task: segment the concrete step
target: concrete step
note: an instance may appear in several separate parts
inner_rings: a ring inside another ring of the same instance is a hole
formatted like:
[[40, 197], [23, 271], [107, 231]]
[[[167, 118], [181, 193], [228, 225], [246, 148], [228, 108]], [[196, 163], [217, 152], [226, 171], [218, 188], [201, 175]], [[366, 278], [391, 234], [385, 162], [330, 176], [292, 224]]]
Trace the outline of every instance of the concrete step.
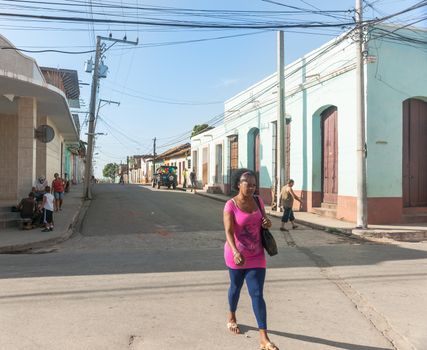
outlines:
[[0, 213], [9, 212], [11, 212], [11, 207], [14, 205], [16, 205], [16, 203], [14, 204], [10, 204], [10, 206], [0, 206]]
[[216, 186], [208, 186], [206, 190], [207, 193], [216, 194], [222, 194], [222, 191], [220, 187]]
[[13, 218], [3, 219], [0, 220], [0, 233], [1, 235], [1, 231], [4, 230], [11, 228], [17, 228], [19, 227], [21, 222], [21, 218], [18, 216], [17, 218]]
[[403, 215], [403, 219], [405, 223], [427, 223], [427, 213], [419, 213], [417, 214], [409, 214]]
[[8, 211], [10, 212], [3, 211], [5, 212], [0, 212], [0, 221], [8, 219], [17, 218], [21, 217], [19, 212], [14, 212]]
[[326, 217], [335, 218], [336, 218], [336, 211], [335, 209], [331, 209], [318, 207], [319, 208], [313, 208], [313, 212], [318, 215]]
[[6, 201], [2, 201], [1, 205], [0, 206], [0, 231], [6, 229], [19, 227], [21, 222], [20, 213], [18, 212], [13, 212], [11, 211], [11, 207], [17, 204], [12, 202]]
[[328, 209], [336, 210], [337, 208], [337, 204], [335, 203], [321, 203], [321, 208]]
[[403, 208], [403, 214], [406, 215], [412, 215], [423, 214], [427, 214], [427, 207], [410, 207], [406, 208]]

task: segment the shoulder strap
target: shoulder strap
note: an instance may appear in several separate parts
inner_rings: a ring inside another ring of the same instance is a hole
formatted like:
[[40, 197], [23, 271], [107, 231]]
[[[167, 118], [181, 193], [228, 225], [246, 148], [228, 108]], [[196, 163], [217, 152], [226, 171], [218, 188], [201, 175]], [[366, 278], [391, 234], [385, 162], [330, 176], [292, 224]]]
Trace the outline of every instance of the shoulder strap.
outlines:
[[262, 216], [266, 216], [265, 215], [261, 207], [259, 199], [257, 195], [254, 195], [253, 197], [255, 201], [256, 202], [259, 209], [262, 215]]

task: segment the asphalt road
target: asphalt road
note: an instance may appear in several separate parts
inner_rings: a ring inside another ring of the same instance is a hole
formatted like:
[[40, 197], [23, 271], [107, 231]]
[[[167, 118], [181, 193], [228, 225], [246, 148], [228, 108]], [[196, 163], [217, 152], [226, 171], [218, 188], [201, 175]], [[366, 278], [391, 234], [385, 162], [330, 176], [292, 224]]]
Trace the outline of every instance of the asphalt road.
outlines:
[[[134, 185], [96, 185], [94, 198], [77, 235], [61, 245], [32, 254], [0, 255], [0, 349], [241, 349], [257, 349], [256, 331], [249, 300], [242, 295], [240, 319], [246, 336], [234, 337], [223, 331], [227, 306], [226, 296], [228, 279], [223, 260], [224, 235], [222, 217], [223, 203], [182, 191], [160, 190]], [[427, 284], [425, 269], [427, 262], [427, 244], [382, 244], [368, 243], [301, 227], [287, 235], [279, 231], [279, 221], [273, 217], [273, 232], [279, 245], [280, 255], [268, 259], [266, 294], [273, 340], [286, 349], [343, 349], [358, 350], [427, 348], [425, 332], [427, 321], [421, 310], [426, 308]]]

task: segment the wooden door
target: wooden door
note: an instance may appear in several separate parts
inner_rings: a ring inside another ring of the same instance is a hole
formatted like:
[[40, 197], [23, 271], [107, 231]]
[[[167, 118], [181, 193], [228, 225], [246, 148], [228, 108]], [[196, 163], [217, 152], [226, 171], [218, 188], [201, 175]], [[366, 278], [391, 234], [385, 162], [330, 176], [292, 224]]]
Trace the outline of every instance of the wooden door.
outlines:
[[254, 136], [254, 153], [253, 151], [254, 157], [254, 163], [253, 161], [254, 166], [254, 170], [258, 180], [259, 180], [260, 166], [260, 135], [259, 130]]
[[423, 101], [415, 99], [409, 99], [403, 102], [403, 207], [422, 207], [427, 206], [427, 103]]
[[236, 137], [232, 137], [234, 138], [230, 139], [230, 169], [233, 170], [238, 169], [238, 138]]
[[222, 180], [222, 163], [223, 159], [222, 152], [222, 144], [218, 144], [217, 146], [216, 144], [216, 157], [215, 176], [215, 183], [220, 183], [224, 182]]
[[202, 161], [202, 184], [203, 186], [207, 184], [208, 184], [208, 148], [204, 148], [203, 150]]
[[229, 183], [231, 183], [231, 178], [234, 171], [234, 170], [238, 169], [238, 137], [236, 136], [231, 136], [229, 140], [229, 150], [230, 154], [229, 159], [229, 172], [230, 170], [229, 179]]
[[337, 119], [337, 108], [333, 106], [324, 111], [321, 116], [322, 120], [321, 127], [322, 125], [322, 192], [323, 202], [335, 204], [337, 203], [338, 189], [338, 142]]

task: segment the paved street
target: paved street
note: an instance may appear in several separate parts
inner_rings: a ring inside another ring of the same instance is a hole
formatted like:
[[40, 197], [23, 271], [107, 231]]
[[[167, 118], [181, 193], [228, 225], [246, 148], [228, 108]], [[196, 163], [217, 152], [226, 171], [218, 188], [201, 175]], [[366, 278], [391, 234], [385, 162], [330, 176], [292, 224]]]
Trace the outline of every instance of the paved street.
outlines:
[[[225, 331], [228, 277], [223, 260], [224, 235], [222, 221], [223, 203], [186, 192], [161, 190], [135, 185], [96, 185], [94, 198], [80, 227], [80, 233], [60, 245], [30, 254], [0, 255], [0, 349], [143, 349], [258, 349], [256, 326], [246, 289], [243, 290], [237, 317], [246, 335], [234, 336]], [[280, 250], [279, 256], [269, 259], [265, 294], [272, 340], [282, 349], [347, 349], [352, 350], [427, 349], [426, 321], [427, 299], [427, 243], [380, 244], [365, 242], [302, 227], [288, 234], [278, 231], [279, 220], [273, 217], [273, 228]]]

